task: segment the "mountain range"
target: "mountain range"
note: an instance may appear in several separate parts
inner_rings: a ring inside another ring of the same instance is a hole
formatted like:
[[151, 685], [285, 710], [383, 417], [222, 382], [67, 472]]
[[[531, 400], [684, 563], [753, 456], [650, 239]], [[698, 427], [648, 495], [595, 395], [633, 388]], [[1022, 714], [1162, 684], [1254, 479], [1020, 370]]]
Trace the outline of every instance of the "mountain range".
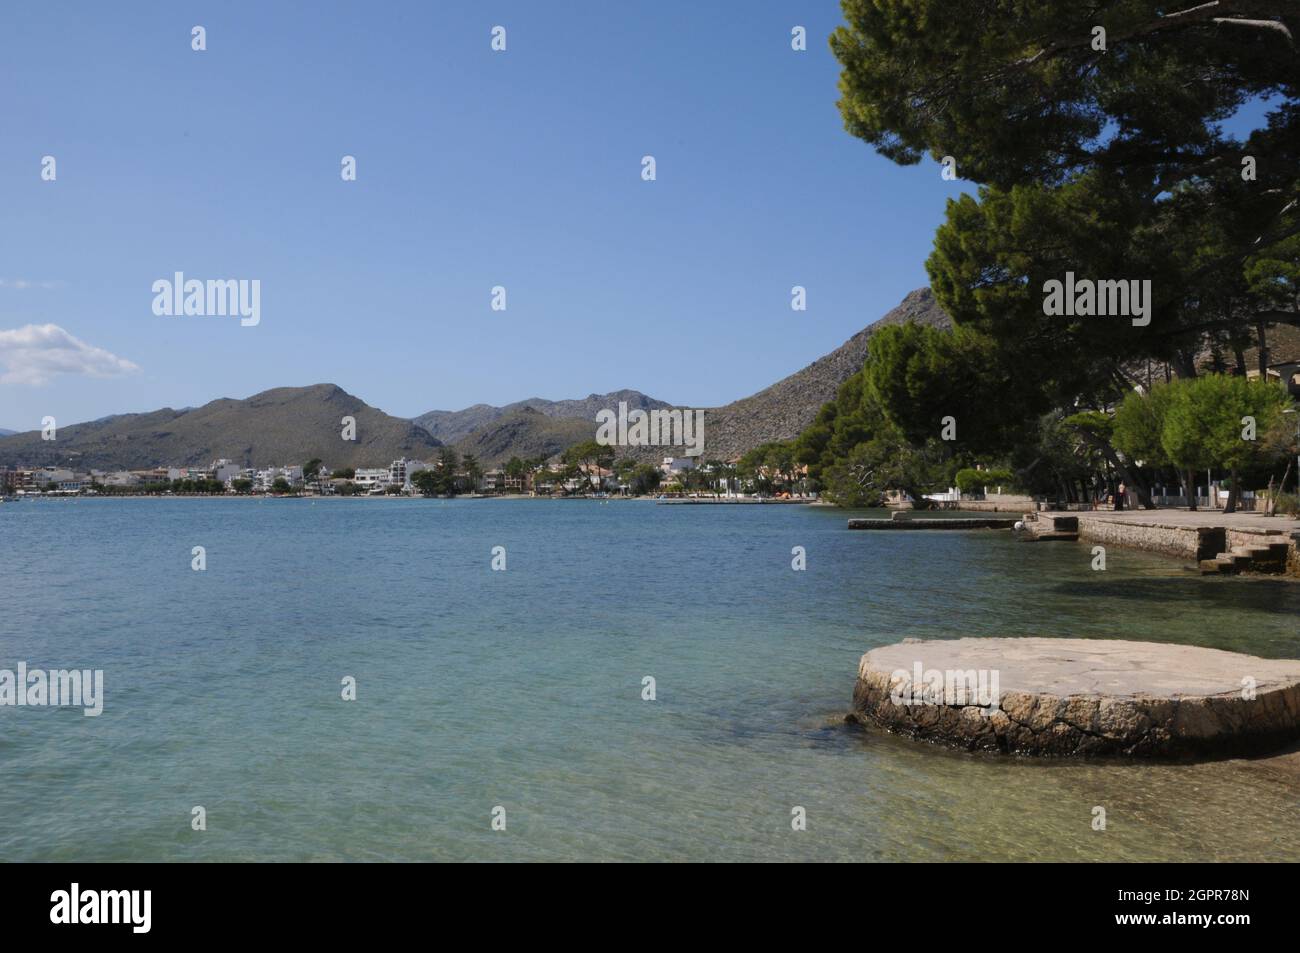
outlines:
[[[45, 441], [37, 430], [0, 438], [0, 465], [63, 465], [83, 470], [205, 465], [220, 457], [251, 466], [304, 462], [318, 456], [332, 467], [383, 465], [400, 456], [419, 458], [435, 454], [441, 443], [411, 421], [387, 415], [331, 383], [311, 386], [276, 388], [242, 400], [221, 398], [197, 408], [180, 410], [166, 408], [147, 413], [117, 415], [86, 423], [58, 427], [54, 441]], [[342, 440], [343, 417], [353, 417], [356, 422], [356, 441]]]
[[[197, 408], [119, 415], [59, 428], [56, 441], [42, 441], [39, 430], [0, 437], [0, 466], [66, 465], [82, 469], [142, 468], [163, 465], [200, 466], [222, 457], [253, 466], [302, 462], [318, 456], [330, 467], [381, 466], [399, 457], [430, 458], [444, 445], [475, 455], [483, 466], [499, 465], [510, 458], [551, 456], [595, 434], [596, 411], [627, 402], [629, 409], [653, 410], [677, 406], [630, 389], [558, 402], [534, 398], [502, 406], [479, 404], [457, 411], [433, 410], [410, 420], [389, 416], [331, 383], [274, 389], [241, 400], [221, 398]], [[928, 289], [917, 289], [884, 316], [826, 355], [762, 391], [718, 408], [705, 408], [705, 458], [731, 459], [765, 442], [792, 439], [813, 420], [818, 410], [865, 361], [871, 335], [881, 327], [912, 321], [946, 329], [952, 324]], [[674, 454], [672, 447], [623, 448], [628, 455], [647, 461]], [[343, 441], [340, 421], [345, 415], [356, 418], [356, 441]]]
[[636, 408], [646, 410], [668, 408], [670, 404], [649, 397], [635, 390], [621, 390], [602, 395], [591, 394], [585, 399], [552, 401], [539, 398], [533, 398], [499, 407], [486, 404], [477, 404], [460, 411], [430, 411], [413, 419], [414, 423], [424, 428], [437, 439], [450, 444], [455, 443], [494, 422], [522, 411], [534, 411], [548, 417], [594, 421], [596, 413], [603, 408], [614, 407], [621, 401], [627, 402], [629, 410]]

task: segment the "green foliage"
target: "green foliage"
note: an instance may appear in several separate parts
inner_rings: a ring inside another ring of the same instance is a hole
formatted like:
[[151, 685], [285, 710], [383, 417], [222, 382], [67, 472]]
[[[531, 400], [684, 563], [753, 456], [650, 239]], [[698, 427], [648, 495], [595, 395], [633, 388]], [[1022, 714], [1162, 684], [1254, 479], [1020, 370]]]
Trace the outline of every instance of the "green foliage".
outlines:
[[[979, 192], [951, 201], [927, 266], [936, 296], [960, 327], [994, 343], [1000, 366], [1015, 368], [1021, 385], [1040, 392], [1045, 401], [1008, 400], [1008, 411], [1028, 419], [1049, 407], [1104, 406], [1124, 395], [1124, 366], [1141, 357], [1168, 363], [1181, 377], [1192, 377], [1206, 345], [1239, 347], [1274, 322], [1296, 323], [1300, 248], [1300, 72], [1282, 24], [1300, 31], [1300, 14], [1266, 4], [1267, 18], [1238, 5], [1190, 4], [1175, 13], [1143, 0], [1091, 5], [1052, 0], [1031, 4], [973, 0], [844, 0], [845, 23], [830, 42], [842, 66], [840, 109], [847, 129], [900, 164], [951, 156], [959, 176], [980, 185]], [[1063, 278], [1067, 270], [1086, 280], [1151, 280], [1151, 323], [1136, 327], [1122, 316], [1074, 318], [1043, 313], [1044, 282]], [[1268, 96], [1268, 123], [1241, 141], [1226, 135], [1222, 122], [1247, 102]], [[1105, 52], [1091, 43], [1097, 25], [1107, 30]], [[914, 424], [896, 415], [910, 440], [918, 437]], [[1242, 156], [1251, 157], [1254, 175], [1243, 175]], [[897, 414], [898, 402], [886, 397], [887, 412]], [[892, 386], [910, 388], [905, 376]]]
[[873, 335], [865, 380], [878, 407], [909, 443], [918, 445], [943, 434], [945, 417], [953, 420], [957, 439], [945, 442], [955, 452], [996, 454], [1009, 448], [1020, 434], [1025, 416], [1043, 410], [1041, 394], [1018, 383], [1023, 377], [1002, 366], [999, 353], [992, 340], [961, 330], [946, 331], [910, 323], [880, 329]]
[[1141, 461], [1148, 466], [1162, 467], [1174, 464], [1164, 447], [1163, 438], [1171, 396], [1178, 387], [1175, 385], [1156, 384], [1149, 392], [1131, 391], [1116, 408], [1112, 424], [1114, 446], [1132, 459]]
[[660, 485], [663, 476], [656, 467], [648, 464], [638, 464], [630, 471], [629, 486], [632, 493], [638, 495], [644, 495], [654, 492]]
[[465, 484], [470, 493], [474, 493], [478, 491], [484, 472], [475, 455], [471, 453], [466, 453], [461, 460], [461, 468], [465, 476]]
[[[1272, 495], [1273, 509], [1274, 514], [1286, 515], [1295, 518], [1300, 517], [1300, 496], [1289, 493], [1276, 492]], [[1266, 500], [1270, 498], [1266, 492], [1262, 497]]]
[[956, 486], [963, 493], [971, 493], [983, 491], [985, 487], [1004, 487], [1009, 488], [1015, 485], [1015, 475], [1009, 470], [1004, 468], [996, 469], [984, 469], [964, 468], [956, 472], [955, 479]]
[[583, 441], [572, 446], [565, 450], [561, 458], [564, 463], [581, 465], [585, 468], [596, 466], [608, 469], [615, 456], [615, 451], [612, 446], [602, 445], [593, 439]]
[[[1161, 176], [1169, 183], [1188, 170], [1226, 151], [1231, 144], [1216, 125], [1251, 98], [1269, 92], [1293, 102], [1299, 77], [1294, 68], [1294, 52], [1283, 33], [1246, 24], [1222, 26], [1212, 19], [1240, 15], [1238, 4], [1225, 10], [1207, 6], [1173, 20], [1159, 15], [1198, 6], [1192, 2], [1171, 9], [1151, 0], [1132, 0], [1094, 5], [1057, 0], [1030, 3], [980, 0], [841, 0], [846, 22], [831, 37], [831, 48], [842, 65], [840, 110], [847, 130], [898, 163], [914, 163], [924, 154], [954, 156], [962, 178], [1006, 187], [1022, 181], [1068, 182], [1090, 167]], [[1298, 118], [1275, 105], [1275, 139], [1285, 139]], [[1300, 16], [1278, 4], [1263, 6], [1282, 17], [1296, 35]], [[1093, 49], [1093, 28], [1106, 29], [1106, 52]], [[1271, 157], [1281, 144], [1259, 154]]]
[[226, 486], [220, 481], [212, 479], [193, 479], [185, 478], [171, 482], [172, 492], [186, 494], [217, 494], [226, 492]]
[[[1161, 442], [1168, 459], [1180, 467], [1198, 469], [1217, 466], [1235, 471], [1258, 463], [1269, 455], [1269, 445], [1257, 437], [1272, 427], [1290, 402], [1284, 390], [1274, 382], [1226, 375], [1207, 375], [1188, 381], [1181, 381], [1170, 390]], [[1247, 416], [1255, 418], [1257, 435], [1255, 440], [1244, 439], [1242, 418]]]
[[411, 484], [424, 496], [433, 496], [445, 492], [445, 481], [442, 473], [434, 468], [426, 468], [418, 471], [411, 476]]

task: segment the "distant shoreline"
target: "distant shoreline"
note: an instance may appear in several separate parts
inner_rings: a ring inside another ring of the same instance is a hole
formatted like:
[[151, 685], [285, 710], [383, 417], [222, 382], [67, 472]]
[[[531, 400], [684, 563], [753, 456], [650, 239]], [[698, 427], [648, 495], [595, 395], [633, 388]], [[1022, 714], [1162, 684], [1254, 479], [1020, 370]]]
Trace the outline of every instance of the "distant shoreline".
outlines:
[[581, 496], [537, 496], [525, 494], [434, 496], [412, 496], [403, 494], [303, 495], [233, 494], [177, 493], [162, 494], [149, 493], [81, 495], [77, 494], [6, 498], [5, 503], [122, 500], [193, 500], [197, 499], [263, 502], [268, 500], [287, 501], [398, 500], [402, 501], [463, 500], [551, 501], [622, 502], [641, 502], [668, 505], [787, 505], [835, 506], [827, 502], [814, 499], [765, 499], [726, 497], [698, 497], [618, 496], [601, 497]]
[[[657, 497], [642, 496], [638, 497], [535, 496], [529, 494], [477, 495], [463, 494], [452, 497], [440, 496], [412, 496], [403, 494], [301, 495], [172, 493], [166, 494], [146, 493], [129, 494], [59, 495], [45, 495], [5, 499], [5, 503], [89, 501], [116, 500], [162, 500], [177, 499], [236, 500], [253, 502], [270, 500], [289, 501], [397, 500], [402, 501], [463, 500], [508, 500], [622, 502], [640, 501], [657, 502]], [[710, 499], [690, 502], [714, 502]]]

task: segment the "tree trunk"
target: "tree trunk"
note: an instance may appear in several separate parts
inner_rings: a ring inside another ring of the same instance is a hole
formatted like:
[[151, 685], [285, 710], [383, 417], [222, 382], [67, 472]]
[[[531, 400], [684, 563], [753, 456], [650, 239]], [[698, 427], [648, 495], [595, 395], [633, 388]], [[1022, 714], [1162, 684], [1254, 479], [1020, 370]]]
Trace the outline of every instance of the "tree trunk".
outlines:
[[1233, 467], [1230, 471], [1231, 486], [1228, 499], [1225, 505], [1224, 515], [1235, 513], [1239, 496], [1239, 484], [1237, 467]]
[[1095, 447], [1100, 450], [1113, 469], [1119, 473], [1124, 483], [1133, 490], [1141, 507], [1145, 509], [1156, 509], [1155, 504], [1151, 501], [1150, 493], [1145, 481], [1141, 480], [1138, 473], [1131, 471], [1111, 445], [1104, 438], [1080, 430], [1080, 436]]
[[1244, 350], [1240, 343], [1234, 341], [1233, 346], [1234, 357], [1236, 362], [1236, 367], [1234, 373], [1237, 376], [1246, 376], [1246, 362]]
[[1197, 509], [1194, 478], [1194, 474], [1191, 468], [1186, 468], [1183, 475], [1184, 485], [1184, 493], [1188, 503], [1189, 511], [1196, 511]]
[[1267, 346], [1266, 335], [1266, 323], [1262, 321], [1257, 323], [1258, 369], [1262, 380], [1267, 380], [1267, 370], [1269, 363], [1269, 350]]

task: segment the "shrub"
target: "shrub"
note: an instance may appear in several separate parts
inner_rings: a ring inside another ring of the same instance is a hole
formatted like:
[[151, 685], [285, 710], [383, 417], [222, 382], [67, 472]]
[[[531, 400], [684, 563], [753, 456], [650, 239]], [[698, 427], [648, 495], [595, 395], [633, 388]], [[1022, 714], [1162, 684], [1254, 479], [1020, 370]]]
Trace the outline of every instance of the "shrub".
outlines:
[[1010, 487], [1014, 482], [1014, 474], [1006, 469], [991, 469], [979, 470], [971, 468], [963, 468], [957, 472], [955, 478], [958, 489], [963, 493], [981, 492], [984, 487]]
[[[1273, 513], [1281, 515], [1287, 515], [1293, 517], [1300, 517], [1300, 496], [1289, 493], [1274, 492], [1273, 496], [1274, 504]], [[1266, 501], [1270, 498], [1268, 492], [1259, 494], [1261, 501]]]

